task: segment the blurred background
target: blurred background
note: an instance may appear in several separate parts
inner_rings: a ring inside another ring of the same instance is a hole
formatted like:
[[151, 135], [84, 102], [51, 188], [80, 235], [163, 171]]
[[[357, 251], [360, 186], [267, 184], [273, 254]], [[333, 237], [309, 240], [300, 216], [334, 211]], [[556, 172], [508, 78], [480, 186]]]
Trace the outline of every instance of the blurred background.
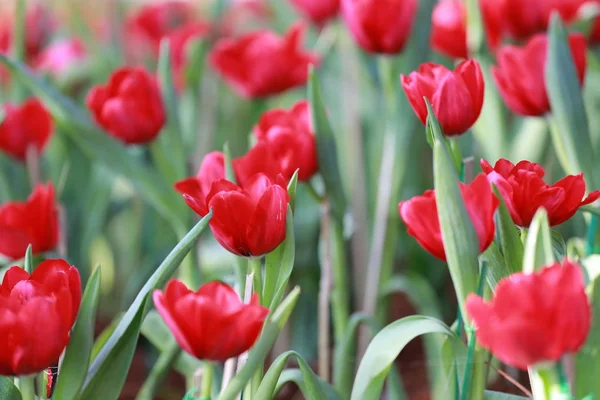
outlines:
[[[147, 4], [165, 1], [132, 1], [29, 0], [28, 5], [27, 40], [27, 63], [81, 103], [92, 85], [105, 82], [114, 69], [123, 65], [144, 65], [151, 71], [156, 70], [157, 50], [144, 38], [149, 35], [167, 35], [186, 25], [211, 25], [214, 36], [189, 34], [172, 60], [177, 82], [188, 175], [195, 174], [204, 155], [229, 143], [233, 157], [246, 152], [252, 128], [263, 111], [277, 107], [289, 107], [307, 95], [303, 88], [260, 101], [248, 101], [231, 92], [205, 62], [205, 54], [216, 39], [240, 35], [256, 29], [269, 29], [283, 34], [300, 16], [287, 0], [227, 0], [218, 20], [214, 19], [215, 3], [207, 0], [189, 1], [195, 12], [164, 15], [168, 32], [149, 32], [141, 16]], [[66, 258], [80, 269], [84, 281], [98, 267], [102, 269], [102, 294], [98, 332], [101, 335], [129, 304], [154, 270], [178, 241], [179, 232], [140, 197], [130, 181], [116, 174], [99, 158], [85, 151], [58, 125], [42, 161], [42, 177], [55, 183], [60, 201], [64, 206]], [[323, 27], [308, 26], [305, 46], [323, 55], [318, 74], [323, 85], [324, 100], [336, 135], [343, 184], [354, 218], [347, 223], [348, 259], [352, 265], [366, 267], [380, 175], [384, 132], [383, 111], [385, 107], [375, 61], [355, 46], [340, 19]], [[378, 321], [382, 324], [413, 313], [433, 315], [451, 324], [456, 316], [455, 297], [446, 266], [421, 249], [414, 239], [408, 236], [396, 212], [389, 212], [390, 229], [397, 230], [395, 253], [387, 255], [391, 267]], [[296, 264], [291, 286], [301, 285], [301, 299], [284, 334], [274, 349], [274, 355], [290, 347], [315, 363], [317, 351], [317, 303], [320, 277], [319, 256], [320, 206], [300, 184], [296, 217]], [[552, 148], [545, 121], [511, 116], [505, 113], [507, 124], [500, 126], [485, 110], [473, 133], [460, 137], [464, 155], [473, 155], [476, 173], [482, 156], [493, 163], [501, 156], [515, 162], [525, 159], [543, 164], [550, 178], [564, 176]], [[393, 193], [394, 204], [432, 187], [431, 156], [422, 125], [416, 119], [401, 93], [402, 109], [398, 120], [401, 155], [393, 161], [400, 184], [398, 193]], [[431, 51], [429, 37], [434, 0], [420, 0], [419, 17], [406, 50], [393, 60], [406, 74], [427, 60], [452, 66], [452, 61]], [[142, 339], [122, 399], [134, 399], [169, 332], [154, 313], [145, 322]], [[399, 364], [408, 398], [418, 400], [431, 398], [432, 365], [427, 354], [427, 344], [417, 339], [402, 353]], [[188, 259], [201, 274], [202, 280], [229, 279], [237, 273], [237, 262], [207, 234], [201, 240], [193, 257]], [[26, 198], [31, 190], [24, 166], [0, 154], [0, 201]], [[591, 53], [586, 88], [587, 106], [596, 110], [600, 105], [597, 54]], [[6, 50], [14, 12], [14, 0], [0, 1], [0, 51]], [[69, 62], [54, 64], [40, 56], [47, 47], [76, 40], [75, 50], [69, 49]], [[161, 392], [161, 399], [180, 399], [185, 392], [185, 381], [175, 370]], [[128, 147], [129, 156], [150, 163], [157, 162], [152, 148]], [[7, 72], [0, 69], [0, 101], [8, 101], [14, 88]], [[565, 239], [585, 229], [581, 215], [559, 228]], [[175, 365], [177, 370], [191, 372], [200, 365], [190, 357], [182, 356]], [[180, 214], [185, 215], [187, 231], [197, 219], [180, 198]], [[596, 149], [599, 145], [599, 120], [590, 122]], [[496, 389], [518, 393], [511, 384], [499, 378]], [[301, 399], [290, 386], [281, 398]], [[573, 239], [568, 246], [583, 246], [583, 239]], [[184, 177], [172, 176], [169, 185]], [[597, 119], [600, 113], [591, 112], [588, 117]], [[563, 249], [568, 244], [557, 241], [556, 246]]]

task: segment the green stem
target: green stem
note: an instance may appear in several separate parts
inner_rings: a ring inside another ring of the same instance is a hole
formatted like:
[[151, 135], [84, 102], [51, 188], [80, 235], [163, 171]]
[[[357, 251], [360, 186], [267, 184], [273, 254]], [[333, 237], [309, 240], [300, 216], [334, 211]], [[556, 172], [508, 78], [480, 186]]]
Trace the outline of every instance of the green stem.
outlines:
[[532, 390], [536, 400], [559, 400], [571, 397], [570, 388], [563, 369], [561, 361], [554, 363], [545, 363], [534, 366], [529, 369]]
[[345, 249], [342, 224], [331, 214], [329, 214], [329, 219], [331, 226], [331, 255], [333, 282], [333, 288], [331, 293], [332, 301], [332, 313], [334, 325], [336, 343], [339, 343], [344, 338], [349, 319], [349, 307], [350, 299], [348, 290], [349, 286], [347, 279], [347, 275]]
[[248, 258], [248, 274], [253, 273], [253, 290], [257, 295], [262, 303], [263, 296], [262, 295], [263, 291], [262, 290], [262, 269], [261, 258]]
[[263, 290], [263, 304], [268, 307], [269, 307], [276, 292], [283, 249], [283, 245], [279, 245], [272, 253], [267, 254], [265, 262], [265, 270]]
[[22, 376], [15, 379], [15, 384], [20, 391], [21, 392], [22, 400], [36, 400], [34, 380], [34, 376]]
[[210, 362], [205, 360], [202, 373], [202, 379], [200, 391], [200, 400], [210, 400], [212, 392], [212, 384], [214, 372], [214, 364]]
[[587, 236], [587, 247], [586, 245], [587, 254], [589, 255], [593, 254], [594, 251], [596, 235], [598, 227], [598, 217], [596, 214], [592, 214], [590, 222], [588, 227]]
[[153, 367], [148, 377], [144, 383], [135, 400], [150, 400], [154, 399], [156, 394], [162, 385], [174, 362], [181, 353], [181, 349], [177, 343], [174, 342], [162, 352]]
[[[25, 45], [26, 39], [26, 0], [16, 0], [15, 15], [15, 22], [13, 28], [13, 42], [12, 40], [13, 54], [15, 60], [24, 64], [26, 56], [26, 49]], [[13, 99], [20, 101], [24, 99], [25, 93], [25, 88], [19, 80], [15, 79], [13, 84], [14, 86]]]
[[457, 172], [461, 177], [461, 181], [464, 181], [462, 156], [462, 153], [458, 139], [454, 137], [447, 138], [449, 150]]

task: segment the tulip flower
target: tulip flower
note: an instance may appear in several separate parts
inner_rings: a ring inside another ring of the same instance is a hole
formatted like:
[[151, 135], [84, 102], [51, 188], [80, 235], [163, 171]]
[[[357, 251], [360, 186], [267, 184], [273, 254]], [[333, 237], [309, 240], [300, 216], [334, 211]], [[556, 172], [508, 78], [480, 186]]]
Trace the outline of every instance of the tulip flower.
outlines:
[[[428, 190], [423, 195], [414, 197], [408, 201], [400, 202], [398, 207], [400, 216], [407, 226], [409, 235], [413, 236], [418, 241], [420, 245], [436, 257], [442, 260], [446, 260], [436, 202], [436, 195], [434, 190]], [[469, 186], [460, 182], [460, 190], [468, 213], [479, 241], [480, 254], [484, 252], [492, 242], [495, 234], [494, 214], [499, 204], [499, 200], [493, 194], [484, 174], [479, 174]]]
[[590, 204], [600, 198], [600, 191], [596, 190], [585, 197], [586, 187], [583, 174], [575, 175], [570, 175], [551, 185], [547, 185], [543, 180], [545, 173], [544, 169], [538, 164], [523, 160], [516, 165], [505, 159], [499, 159], [493, 168], [486, 160], [481, 160], [481, 165], [490, 182], [496, 185], [506, 204], [514, 223], [519, 226], [525, 227], [529, 226], [537, 210], [542, 207], [547, 211], [550, 225], [555, 227], [571, 218], [581, 206]]
[[340, 0], [289, 0], [297, 10], [308, 17], [312, 22], [318, 25], [322, 25], [331, 19], [337, 16], [340, 6]]
[[548, 0], [530, 0], [525, 7], [522, 0], [480, 0], [480, 4], [483, 14], [487, 16], [486, 23], [490, 22], [497, 26], [500, 35], [520, 40], [526, 39], [535, 34], [546, 30], [547, 22], [545, 15], [546, 10], [543, 3]]
[[44, 49], [34, 62], [34, 68], [38, 71], [48, 73], [57, 78], [66, 76], [71, 71], [80, 63], [84, 60], [87, 54], [83, 44], [78, 38], [72, 39], [64, 39], [53, 43]]
[[181, 348], [188, 353], [199, 359], [220, 362], [239, 355], [251, 348], [258, 338], [269, 310], [258, 303], [258, 296], [254, 294], [249, 304], [244, 304], [234, 290], [229, 286], [220, 282], [211, 282], [204, 285], [196, 292], [191, 291], [181, 281], [174, 279], [168, 283], [164, 293], [159, 290], [154, 290], [153, 297], [157, 310], [169, 328]]
[[416, 72], [401, 76], [402, 86], [413, 109], [421, 121], [425, 126], [428, 113], [423, 96], [427, 98], [432, 104], [435, 113], [445, 135], [450, 136], [463, 134], [471, 128], [478, 118], [482, 110], [484, 95], [484, 78], [480, 67], [476, 60], [467, 60], [460, 64], [452, 71], [441, 65], [430, 63], [422, 64]]
[[409, 38], [418, 8], [418, 0], [341, 0], [343, 17], [354, 39], [358, 45], [368, 52], [386, 54], [395, 54], [401, 52]]
[[265, 97], [283, 92], [289, 89], [306, 84], [308, 77], [308, 65], [318, 63], [318, 57], [313, 53], [305, 51], [300, 48], [304, 30], [304, 26], [296, 23], [283, 38], [273, 33], [265, 30], [253, 32], [236, 39], [221, 39], [215, 46], [209, 56], [211, 65], [224, 80], [241, 96], [249, 98]]
[[[545, 68], [548, 44], [548, 37], [544, 34], [539, 34], [530, 39], [524, 47], [520, 47], [507, 45], [501, 48], [497, 55], [498, 65], [491, 68], [497, 86], [504, 101], [513, 112], [526, 116], [542, 116], [551, 111], [545, 84]], [[568, 37], [580, 84], [583, 85], [586, 69], [586, 41], [583, 35], [574, 33]]]
[[488, 350], [504, 363], [524, 370], [539, 363], [557, 361], [566, 353], [574, 353], [583, 345], [589, 332], [591, 323], [591, 308], [585, 290], [583, 275], [578, 265], [566, 260], [562, 264], [556, 263], [532, 274], [518, 273], [505, 278], [498, 283], [492, 300], [488, 302], [473, 294], [467, 299], [466, 308], [476, 328], [476, 336], [479, 344]]
[[38, 154], [42, 153], [46, 146], [53, 132], [53, 120], [49, 113], [39, 100], [32, 98], [19, 105], [7, 103], [1, 108], [4, 114], [4, 120], [0, 119], [0, 151], [1, 151], [23, 162], [26, 160], [27, 151], [29, 147], [34, 148]]
[[188, 54], [189, 50], [188, 45], [195, 40], [202, 38], [208, 35], [210, 29], [209, 25], [203, 22], [196, 22], [184, 26], [176, 30], [167, 37], [170, 45], [171, 56], [173, 67], [174, 78], [176, 87], [180, 89], [184, 88], [185, 79], [184, 75], [188, 60]]
[[259, 257], [272, 251], [285, 239], [286, 231], [286, 215], [289, 198], [283, 177], [279, 176], [275, 181], [265, 174], [258, 173], [240, 186], [223, 179], [212, 182], [209, 194], [205, 195], [206, 187], [199, 182], [187, 182], [178, 184], [177, 190], [184, 195], [187, 204], [202, 217], [208, 210], [212, 209], [213, 215], [210, 221], [210, 226], [214, 236], [223, 247], [234, 254], [246, 257]]
[[263, 114], [253, 131], [259, 142], [266, 143], [271, 150], [273, 161], [277, 166], [276, 170], [288, 180], [292, 177], [295, 171], [299, 170], [298, 177], [300, 181], [307, 181], [318, 171], [318, 165], [316, 143], [312, 127], [309, 105], [307, 101], [299, 101], [289, 111], [281, 109], [274, 109]]
[[[26, 61], [30, 62], [36, 59], [50, 41], [57, 27], [56, 21], [48, 8], [38, 3], [27, 9], [25, 20], [25, 55]], [[0, 19], [0, 52], [8, 52], [12, 44], [14, 23], [11, 17]]]
[[110, 135], [127, 144], [141, 144], [150, 142], [157, 136], [165, 123], [165, 111], [160, 91], [156, 79], [143, 69], [139, 68], [120, 68], [112, 74], [107, 85], [93, 87], [85, 100], [97, 123], [107, 130]]
[[189, 207], [193, 209], [197, 214], [203, 217], [209, 212], [208, 206], [206, 199], [210, 192], [212, 184], [219, 180], [225, 179], [225, 174], [224, 155], [220, 152], [211, 152], [205, 156], [198, 172], [196, 176], [184, 179], [175, 184], [175, 188], [179, 193], [183, 195], [185, 200]]
[[0, 375], [27, 375], [37, 373], [57, 363], [60, 356], [68, 343], [70, 331], [76, 319], [81, 301], [81, 286], [79, 273], [75, 267], [62, 260], [46, 260], [37, 266], [31, 275], [21, 268], [16, 266], [10, 268], [6, 273], [0, 286], [0, 341], [4, 344], [0, 352]]
[[431, 46], [438, 52], [452, 58], [464, 59], [468, 58], [466, 22], [466, 9], [462, 0], [445, 0], [437, 3], [433, 10], [432, 17]]
[[52, 250], [58, 245], [59, 233], [58, 206], [56, 202], [54, 188], [51, 182], [45, 185], [39, 183], [26, 201], [16, 201], [8, 202], [0, 206], [0, 254], [13, 259], [19, 259], [25, 256], [27, 248], [31, 243], [33, 253], [36, 254]]
[[158, 54], [160, 42], [163, 38], [172, 33], [177, 29], [195, 20], [195, 11], [191, 2], [179, 0], [169, 0], [151, 4], [147, 4], [140, 8], [137, 13], [129, 17], [127, 23], [127, 30], [130, 36], [134, 37], [134, 41], [139, 46], [140, 42], [148, 47], [156, 56]]

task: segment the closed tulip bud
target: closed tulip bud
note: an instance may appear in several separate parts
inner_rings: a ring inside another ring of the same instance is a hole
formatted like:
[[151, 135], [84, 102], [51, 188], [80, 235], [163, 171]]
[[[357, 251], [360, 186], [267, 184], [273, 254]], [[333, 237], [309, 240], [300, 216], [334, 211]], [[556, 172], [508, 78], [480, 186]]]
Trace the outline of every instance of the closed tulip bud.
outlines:
[[5, 153], [23, 162], [26, 160], [27, 150], [31, 147], [35, 149], [38, 154], [42, 153], [46, 146], [53, 132], [53, 123], [52, 118], [41, 102], [34, 98], [26, 101], [20, 105], [7, 103], [1, 108], [5, 118], [0, 119], [0, 150]]
[[318, 57], [313, 53], [301, 49], [301, 44], [305, 27], [297, 22], [287, 33], [283, 38], [269, 31], [261, 30], [234, 39], [226, 38], [219, 41], [209, 55], [211, 65], [217, 72], [240, 96], [248, 98], [259, 98], [281, 93], [289, 89], [303, 85], [307, 82], [309, 65], [318, 63]]
[[249, 304], [244, 304], [234, 290], [228, 285], [218, 282], [211, 282], [203, 286], [196, 292], [191, 291], [181, 281], [173, 279], [168, 284], [163, 294], [160, 290], [154, 291], [153, 297], [156, 308], [182, 349], [198, 359], [223, 362], [230, 358], [238, 356], [252, 347], [258, 338], [269, 310], [259, 305], [257, 294], [253, 295]]
[[289, 111], [281, 109], [274, 109], [263, 114], [254, 130], [255, 135], [260, 142], [266, 143], [271, 150], [272, 156], [277, 167], [277, 173], [281, 173], [288, 181], [298, 169], [298, 180], [307, 181], [318, 171], [317, 150], [313, 131], [308, 101], [301, 101], [294, 105]]
[[421, 121], [425, 126], [428, 114], [424, 97], [431, 102], [444, 134], [448, 136], [460, 135], [468, 131], [477, 120], [481, 112], [484, 98], [484, 81], [481, 69], [476, 60], [467, 60], [460, 64], [452, 71], [441, 65], [430, 63], [422, 64], [416, 72], [401, 76], [402, 86], [413, 109]]
[[93, 87], [86, 99], [86, 103], [98, 124], [102, 126], [110, 135], [127, 144], [141, 144], [150, 142], [155, 139], [165, 123], [166, 118], [162, 98], [156, 79], [143, 69], [139, 68], [121, 68], [113, 73], [106, 85]]
[[56, 363], [68, 343], [70, 331], [76, 319], [81, 301], [81, 287], [79, 271], [64, 260], [46, 260], [37, 266], [31, 275], [19, 267], [11, 267], [6, 273], [0, 287], [0, 341], [5, 344], [0, 351], [0, 375], [29, 375], [42, 371]]
[[600, 198], [600, 191], [594, 191], [586, 197], [586, 185], [582, 174], [576, 175], [570, 175], [551, 185], [546, 184], [543, 179], [545, 174], [544, 170], [540, 165], [523, 160], [516, 165], [505, 159], [499, 159], [493, 168], [486, 160], [481, 160], [481, 165], [490, 182], [496, 185], [504, 200], [515, 224], [524, 227], [529, 227], [536, 212], [540, 208], [544, 208], [547, 212], [550, 225], [555, 226], [565, 222], [573, 216], [581, 206], [590, 204]]
[[197, 214], [203, 217], [209, 212], [206, 199], [211, 189], [212, 184], [219, 180], [225, 179], [225, 172], [224, 155], [220, 152], [211, 152], [205, 156], [203, 160], [197, 175], [177, 182], [174, 187], [179, 193], [183, 195], [185, 200], [189, 207], [193, 209]]
[[473, 294], [467, 299], [466, 309], [476, 328], [475, 333], [479, 344], [488, 350], [504, 363], [524, 370], [539, 363], [557, 361], [566, 353], [574, 353], [583, 345], [589, 333], [591, 322], [591, 309], [585, 290], [583, 275], [578, 265], [566, 260], [562, 264], [556, 263], [532, 274], [518, 273], [505, 278], [498, 283], [492, 300], [488, 302]]
[[464, 59], [468, 58], [466, 22], [466, 10], [465, 6], [461, 0], [445, 0], [436, 4], [432, 16], [431, 44], [434, 49], [442, 54], [452, 58]]
[[290, 0], [296, 9], [306, 16], [317, 25], [321, 25], [325, 23], [329, 20], [337, 16], [340, 6], [340, 0]]
[[0, 207], [0, 254], [13, 259], [19, 259], [24, 257], [28, 246], [31, 244], [33, 253], [35, 254], [53, 250], [58, 245], [59, 235], [58, 207], [55, 197], [55, 191], [51, 182], [46, 185], [38, 184], [32, 193], [26, 201], [13, 201], [5, 203]]
[[341, 0], [343, 16], [352, 36], [359, 46], [369, 53], [394, 54], [401, 52], [409, 38], [418, 8], [418, 0]]
[[[399, 203], [399, 213], [408, 229], [408, 234], [414, 237], [422, 247], [441, 260], [446, 260], [435, 196], [435, 191], [429, 190], [422, 195], [414, 197], [410, 200]], [[484, 174], [479, 174], [469, 186], [460, 182], [460, 188], [467, 211], [479, 241], [479, 249], [482, 254], [492, 243], [495, 233], [494, 214], [499, 204], [499, 200], [493, 194]]]
[[[501, 95], [508, 107], [515, 113], [526, 116], [541, 116], [551, 111], [545, 83], [545, 68], [548, 45], [548, 37], [544, 34], [540, 34], [531, 38], [523, 48], [509, 45], [501, 47], [497, 54], [498, 65], [492, 68], [492, 73]], [[569, 39], [571, 50], [581, 85], [583, 84], [586, 68], [586, 41], [582, 34], [570, 34]]]

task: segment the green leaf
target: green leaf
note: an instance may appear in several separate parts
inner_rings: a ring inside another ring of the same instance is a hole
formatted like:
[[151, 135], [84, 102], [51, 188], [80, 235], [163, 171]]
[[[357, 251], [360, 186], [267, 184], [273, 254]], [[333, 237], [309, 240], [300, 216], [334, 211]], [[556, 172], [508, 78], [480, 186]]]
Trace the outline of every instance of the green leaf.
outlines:
[[465, 347], [459, 337], [454, 334], [451, 329], [442, 322], [434, 318], [419, 316], [409, 316], [389, 325], [376, 335], [369, 345], [359, 366], [351, 396], [351, 400], [379, 400], [385, 378], [399, 354], [409, 342], [419, 336], [430, 333], [440, 333], [450, 338], [456, 349], [460, 350]]
[[[141, 334], [154, 346], [162, 353], [168, 349], [176, 342], [172, 334], [156, 310], [151, 310], [144, 320], [141, 330]], [[203, 365], [199, 360], [184, 352], [174, 361], [174, 368], [180, 373], [185, 376], [192, 376], [195, 371]]]
[[[349, 320], [347, 328], [341, 341], [337, 343], [335, 348], [333, 368], [334, 370], [334, 383], [336, 388], [340, 393], [343, 399], [350, 398], [355, 369], [356, 348], [356, 339], [360, 326], [365, 324], [372, 334], [376, 334], [380, 328], [375, 318], [369, 315], [361, 313], [355, 313]], [[407, 397], [403, 390], [402, 381], [396, 368], [393, 366], [389, 376], [390, 386], [394, 386], [394, 390], [399, 398], [406, 399]]]
[[83, 384], [90, 361], [92, 349], [94, 342], [94, 332], [97, 308], [100, 290], [100, 273], [101, 269], [97, 267], [87, 284], [83, 295], [81, 304], [77, 319], [72, 332], [69, 344], [66, 350], [64, 358], [60, 368], [59, 376], [54, 393], [54, 399], [59, 400], [70, 400], [75, 399]]
[[104, 346], [115, 330], [123, 316], [123, 313], [116, 316], [110, 324], [110, 325], [105, 328], [98, 336], [95, 341], [92, 350], [91, 357], [91, 361], [94, 361]]
[[32, 249], [32, 245], [30, 244], [29, 244], [26, 250], [26, 252], [24, 260], [24, 268], [27, 273], [32, 274], [34, 270], [33, 259]]
[[22, 400], [21, 394], [17, 387], [14, 385], [13, 381], [10, 377], [0, 376], [0, 398], [4, 400]]
[[567, 173], [572, 174], [584, 173], [586, 181], [589, 187], [597, 187], [595, 172], [596, 168], [595, 156], [589, 133], [588, 120], [576, 68], [573, 60], [566, 29], [558, 14], [554, 13], [551, 18], [549, 34], [548, 54], [546, 64], [546, 86], [552, 112], [552, 118], [551, 129], [554, 147], [562, 166]]
[[[294, 368], [295, 369], [287, 369], [282, 372], [275, 388], [275, 393], [278, 393], [286, 383], [293, 382], [298, 386], [306, 399], [307, 387], [306, 380], [302, 370]], [[318, 376], [314, 376], [325, 394], [324, 400], [341, 400], [339, 394], [326, 382]]]
[[552, 228], [550, 232], [551, 236], [551, 240], [553, 253], [556, 260], [561, 260], [567, 256], [567, 250], [565, 241], [561, 234], [558, 230], [552, 230]]
[[411, 303], [415, 308], [418, 314], [428, 316], [439, 319], [442, 319], [441, 307], [436, 293], [429, 282], [421, 276], [415, 273], [407, 273], [394, 276], [386, 282], [381, 291], [381, 296], [388, 296], [395, 293], [402, 293], [408, 296]]
[[600, 277], [596, 277], [588, 287], [589, 296], [592, 307], [592, 325], [588, 336], [584, 345], [575, 356], [575, 381], [573, 386], [574, 394], [578, 399], [592, 393], [600, 393], [600, 381], [597, 376], [600, 376], [600, 340]]
[[[117, 400], [124, 384], [136, 349], [142, 322], [145, 315], [145, 309], [147, 305], [152, 303], [147, 295], [129, 324], [128, 324], [115, 345], [111, 347], [111, 351], [94, 370], [90, 369], [89, 379], [77, 399], [82, 400]], [[94, 367], [94, 365], [102, 355], [102, 351], [91, 366]]]
[[136, 158], [132, 157], [123, 145], [111, 137], [94, 123], [85, 109], [81, 108], [69, 98], [63, 95], [39, 77], [32, 73], [27, 67], [0, 54], [0, 63], [7, 67], [13, 76], [21, 81], [35, 94], [42, 100], [62, 129], [60, 131], [68, 135], [87, 156], [102, 163], [115, 173], [127, 177], [152, 206], [179, 231], [183, 231], [182, 217], [177, 213], [181, 201], [174, 190], [154, 171], [150, 169]]
[[297, 169], [294, 173], [288, 184], [287, 189], [290, 200], [289, 204], [290, 204], [292, 212], [296, 211], [295, 210], [296, 195], [297, 189], [298, 179], [298, 175], [299, 169]]
[[308, 364], [301, 355], [293, 351], [289, 351], [282, 354], [276, 358], [263, 378], [259, 386], [255, 395], [256, 399], [271, 399], [276, 397], [276, 389], [282, 373], [289, 358], [294, 357], [300, 368], [303, 386], [302, 392], [307, 400], [323, 400], [328, 398], [322, 384], [328, 385], [324, 382], [320, 382], [317, 377]]
[[492, 391], [486, 391], [485, 390], [483, 399], [486, 400], [528, 400], [530, 399], [525, 397], [514, 395]]
[[541, 268], [546, 265], [552, 264], [554, 260], [550, 230], [546, 209], [540, 208], [535, 215], [530, 226], [527, 236], [524, 250], [523, 271], [527, 273], [531, 273]]
[[117, 352], [123, 352], [123, 342], [130, 345], [134, 345], [138, 341], [136, 336], [135, 343], [129, 335], [132, 333], [130, 325], [135, 324], [136, 318], [141, 315], [140, 325], [137, 330], [138, 335], [141, 327], [141, 321], [148, 313], [152, 302], [147, 302], [146, 299], [152, 291], [165, 285], [168, 280], [176, 271], [182, 261], [195, 244], [196, 241], [208, 224], [212, 216], [212, 210], [182, 239], [148, 280], [136, 297], [133, 303], [129, 308], [93, 362], [86, 378], [84, 389], [87, 390], [92, 381], [98, 382], [96, 378], [100, 371], [113, 358]]
[[250, 380], [256, 371], [263, 365], [266, 358], [277, 338], [282, 328], [289, 318], [298, 300], [300, 293], [299, 287], [295, 287], [277, 309], [268, 317], [260, 337], [248, 354], [248, 358], [244, 366], [231, 381], [225, 390], [220, 393], [216, 400], [234, 400]]
[[488, 263], [488, 270], [486, 275], [486, 279], [491, 289], [495, 288], [499, 281], [507, 276], [506, 264], [504, 258], [500, 250], [496, 241], [493, 241], [486, 251], [484, 252], [483, 257]]
[[522, 242], [517, 228], [513, 222], [509, 211], [501, 194], [494, 184], [493, 189], [496, 196], [500, 202], [498, 209], [497, 220], [497, 225], [501, 246], [501, 251], [504, 258], [505, 266], [504, 271], [494, 271], [495, 278], [499, 280], [522, 270], [523, 257], [524, 251]]
[[453, 161], [446, 147], [443, 133], [429, 100], [425, 99], [428, 110], [428, 124], [434, 136], [435, 142], [433, 147], [434, 175], [434, 186], [436, 194], [436, 202], [447, 263], [457, 295], [459, 305], [462, 315], [466, 316], [464, 303], [468, 295], [477, 291], [477, 287], [479, 271], [478, 257], [479, 253], [479, 241], [468, 213], [459, 186], [459, 179], [456, 173]]
[[285, 294], [286, 289], [292, 273], [295, 261], [295, 242], [294, 221], [294, 217], [290, 206], [288, 205], [286, 220], [286, 239], [278, 248], [281, 252], [281, 256], [279, 266], [275, 265], [273, 259], [267, 258], [267, 262], [271, 262], [265, 266], [272, 272], [278, 272], [277, 281], [273, 297], [270, 303], [269, 309], [274, 309], [278, 307]]
[[225, 167], [225, 171], [226, 179], [230, 181], [230, 182], [237, 183], [236, 177], [235, 176], [235, 172], [232, 163], [232, 159], [230, 147], [228, 142], [226, 142], [223, 146], [223, 151]]
[[325, 107], [322, 100], [321, 92], [319, 83], [315, 73], [314, 68], [310, 67], [308, 89], [308, 96], [311, 109], [312, 121], [316, 137], [319, 167], [319, 171], [323, 178], [325, 184], [327, 196], [330, 200], [334, 214], [341, 222], [346, 210], [346, 201], [341, 183], [342, 181], [339, 168], [336, 142], [334, 134], [329, 121], [327, 117]]

